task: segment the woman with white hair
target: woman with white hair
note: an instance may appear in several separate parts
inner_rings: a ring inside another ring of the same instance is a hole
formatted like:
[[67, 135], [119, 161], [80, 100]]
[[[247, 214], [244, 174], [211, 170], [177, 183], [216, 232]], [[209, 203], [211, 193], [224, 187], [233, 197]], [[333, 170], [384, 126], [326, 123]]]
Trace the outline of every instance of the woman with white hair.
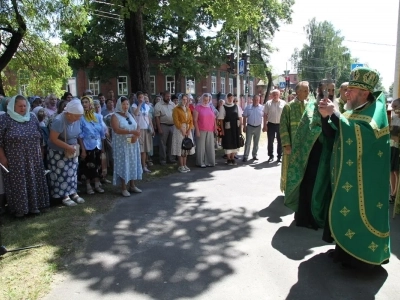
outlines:
[[79, 153], [78, 138], [81, 133], [81, 118], [84, 112], [81, 101], [77, 100], [72, 100], [66, 105], [65, 110], [54, 119], [51, 124], [48, 145], [48, 168], [50, 171], [50, 196], [53, 198], [61, 198], [64, 205], [69, 206], [74, 206], [78, 203], [84, 203], [84, 200], [77, 193], [77, 181], [78, 159]]
[[196, 165], [203, 168], [207, 167], [211, 167], [215, 166], [214, 134], [217, 133], [216, 119], [214, 112], [210, 106], [211, 95], [205, 92], [200, 98], [199, 104], [195, 107], [194, 114], [194, 123], [196, 134]]

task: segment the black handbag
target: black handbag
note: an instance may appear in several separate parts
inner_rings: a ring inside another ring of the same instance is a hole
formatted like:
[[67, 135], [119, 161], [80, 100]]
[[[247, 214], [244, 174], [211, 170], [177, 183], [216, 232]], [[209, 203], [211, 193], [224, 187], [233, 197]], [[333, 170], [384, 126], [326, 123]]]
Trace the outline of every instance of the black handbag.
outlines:
[[243, 147], [245, 144], [245, 139], [243, 135], [241, 134], [240, 133], [239, 140], [239, 147]]
[[181, 147], [183, 150], [190, 151], [194, 146], [192, 139], [188, 138], [190, 137], [185, 136], [182, 141], [182, 145]]

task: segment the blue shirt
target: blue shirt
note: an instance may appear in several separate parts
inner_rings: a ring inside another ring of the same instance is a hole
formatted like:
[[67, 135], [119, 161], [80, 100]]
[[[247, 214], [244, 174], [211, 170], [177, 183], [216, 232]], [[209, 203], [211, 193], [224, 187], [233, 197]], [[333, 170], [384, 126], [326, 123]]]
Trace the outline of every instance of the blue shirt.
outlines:
[[[81, 132], [81, 120], [76, 121], [72, 123], [68, 123], [64, 113], [61, 113], [54, 118], [50, 126], [50, 130], [55, 132], [60, 133], [58, 139], [65, 142], [65, 138], [64, 129], [66, 129], [66, 143], [70, 145], [77, 145], [77, 139]], [[64, 151], [64, 149], [53, 144], [49, 138], [48, 143], [48, 147], [54, 150]]]
[[256, 126], [258, 126], [262, 124], [263, 116], [263, 106], [259, 104], [258, 106], [248, 105], [245, 109], [242, 116], [247, 118], [247, 125]]
[[82, 140], [86, 150], [102, 149], [102, 141], [105, 137], [103, 125], [102, 116], [96, 113], [95, 112], [96, 119], [97, 117], [97, 122], [90, 121], [90, 122], [86, 120], [84, 116], [81, 117], [81, 132], [79, 136]]

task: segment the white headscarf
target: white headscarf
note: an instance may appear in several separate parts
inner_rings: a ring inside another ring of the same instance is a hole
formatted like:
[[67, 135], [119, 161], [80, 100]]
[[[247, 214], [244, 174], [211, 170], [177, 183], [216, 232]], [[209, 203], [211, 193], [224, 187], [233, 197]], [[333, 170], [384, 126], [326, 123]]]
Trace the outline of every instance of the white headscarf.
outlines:
[[[18, 122], [26, 122], [30, 120], [30, 105], [29, 101], [27, 101], [25, 97], [21, 95], [17, 95], [13, 97], [12, 97], [10, 101], [7, 106], [7, 112], [10, 117], [14, 120]], [[26, 111], [25, 115], [21, 115], [15, 112], [15, 106], [16, 98], [20, 98], [19, 97], [23, 98], [26, 102]]]
[[[121, 98], [118, 98], [115, 109], [115, 112], [123, 113], [123, 114], [127, 115], [128, 111], [126, 112], [123, 111], [122, 106], [122, 102], [121, 100], [123, 96], [119, 97]], [[125, 97], [124, 97], [125, 99], [127, 98]], [[127, 100], [128, 102], [130, 101], [128, 100]]]
[[65, 108], [65, 111], [72, 114], [76, 114], [83, 115], [84, 111], [83, 107], [80, 100], [70, 100], [72, 101], [68, 102]]
[[200, 98], [200, 104], [203, 104], [203, 100], [205, 96], [208, 96], [209, 101], [208, 103], [209, 107], [211, 102], [212, 102], [212, 98], [211, 94], [207, 93], [204, 93]]

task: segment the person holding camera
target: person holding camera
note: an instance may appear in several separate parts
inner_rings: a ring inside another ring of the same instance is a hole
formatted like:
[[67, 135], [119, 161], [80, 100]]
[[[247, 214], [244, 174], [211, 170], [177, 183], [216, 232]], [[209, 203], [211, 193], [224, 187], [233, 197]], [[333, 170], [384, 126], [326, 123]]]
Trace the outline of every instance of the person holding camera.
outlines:
[[186, 164], [187, 159], [187, 155], [192, 155], [196, 152], [193, 146], [190, 150], [182, 150], [182, 142], [185, 137], [189, 138], [193, 141], [191, 129], [193, 128], [193, 120], [191, 112], [188, 106], [188, 96], [185, 94], [183, 94], [180, 102], [173, 110], [173, 114], [174, 130], [172, 138], [172, 142], [171, 155], [175, 155], [179, 157], [179, 163], [178, 172], [185, 173], [190, 171]]
[[151, 109], [149, 105], [145, 103], [145, 97], [143, 92], [139, 91], [136, 94], [136, 96], [138, 103], [133, 103], [132, 106], [133, 115], [134, 115], [140, 129], [140, 135], [139, 140], [141, 156], [141, 162], [143, 169], [143, 173], [151, 173], [146, 164], [146, 162], [148, 159], [148, 153], [152, 151], [153, 145], [153, 138], [155, 133], [150, 116], [150, 111]]

